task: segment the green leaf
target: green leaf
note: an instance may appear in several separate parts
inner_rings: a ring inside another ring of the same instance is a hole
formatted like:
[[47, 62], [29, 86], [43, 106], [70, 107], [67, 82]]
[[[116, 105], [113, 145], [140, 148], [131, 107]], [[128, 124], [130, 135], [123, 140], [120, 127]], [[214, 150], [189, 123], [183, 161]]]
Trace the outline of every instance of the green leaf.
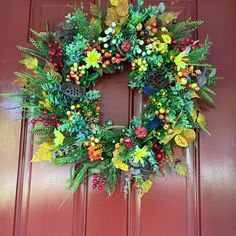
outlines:
[[187, 163], [181, 162], [180, 162], [176, 164], [175, 169], [174, 169], [177, 174], [181, 176], [187, 176], [188, 172], [188, 168], [186, 164]]

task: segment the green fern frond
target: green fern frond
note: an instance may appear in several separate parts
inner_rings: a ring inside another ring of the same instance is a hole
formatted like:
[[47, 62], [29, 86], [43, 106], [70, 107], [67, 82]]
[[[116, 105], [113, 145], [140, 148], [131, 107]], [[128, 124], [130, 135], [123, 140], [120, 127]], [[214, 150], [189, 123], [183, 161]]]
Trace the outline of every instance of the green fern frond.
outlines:
[[210, 105], [214, 105], [214, 101], [212, 97], [212, 96], [216, 95], [215, 92], [206, 86], [202, 87], [198, 92], [198, 93], [202, 98], [204, 100]]
[[193, 61], [195, 62], [198, 61], [204, 61], [206, 58], [206, 56], [209, 52], [210, 47], [211, 49], [212, 44], [209, 40], [209, 37], [207, 36], [203, 45], [202, 46], [202, 47], [195, 49], [190, 51], [189, 56], [188, 56], [190, 60], [190, 64], [192, 60]]
[[193, 21], [190, 19], [187, 20], [176, 24], [173, 30], [173, 34], [182, 34], [187, 32], [189, 33], [197, 29], [203, 22], [204, 21]]

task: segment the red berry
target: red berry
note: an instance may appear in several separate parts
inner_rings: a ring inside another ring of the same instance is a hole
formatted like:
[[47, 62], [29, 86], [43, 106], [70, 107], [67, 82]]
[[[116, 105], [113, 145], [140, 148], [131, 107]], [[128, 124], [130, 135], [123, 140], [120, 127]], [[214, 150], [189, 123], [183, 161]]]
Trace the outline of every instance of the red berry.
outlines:
[[161, 154], [157, 154], [156, 158], [157, 157], [159, 159], [163, 158], [162, 157], [162, 155]]
[[187, 49], [183, 47], [183, 48], [180, 49], [182, 52], [186, 50]]
[[54, 68], [54, 71], [57, 72], [59, 71], [58, 68]]
[[58, 54], [60, 58], [61, 56], [62, 58], [63, 54], [61, 52]]
[[198, 47], [202, 47], [204, 45], [202, 43], [198, 43]]
[[192, 46], [191, 48], [192, 50], [196, 49], [196, 46]]
[[42, 113], [43, 115], [47, 115], [48, 113], [48, 111], [47, 110], [43, 110]]
[[193, 38], [191, 41], [190, 39], [190, 43], [193, 44], [194, 42]]
[[158, 149], [158, 144], [154, 144], [153, 147], [156, 149]]
[[64, 67], [64, 63], [61, 62], [59, 66], [62, 67]]
[[52, 64], [53, 60], [51, 57], [49, 60]]
[[159, 163], [158, 166], [161, 167], [164, 165], [161, 163]]
[[185, 42], [181, 41], [183, 42], [180, 42], [181, 47], [182, 46], [185, 45]]
[[56, 127], [55, 126], [58, 124], [56, 122], [52, 122], [52, 126]]
[[46, 122], [45, 121], [44, 126], [49, 126], [49, 124], [50, 123]]
[[93, 176], [93, 178], [98, 178], [98, 174], [94, 173]]
[[100, 184], [98, 187], [98, 190], [102, 190], [103, 188], [102, 184], [101, 186]]
[[185, 42], [188, 43], [190, 42], [190, 38], [186, 37], [188, 38], [185, 38]]
[[42, 122], [43, 120], [43, 118], [42, 117], [38, 117], [38, 121]]
[[56, 115], [52, 115], [51, 118], [51, 120], [56, 120], [58, 117]]
[[160, 149], [159, 153], [160, 151], [160, 153], [164, 153], [164, 149]]
[[48, 45], [50, 49], [51, 48], [54, 46], [51, 44]]
[[58, 50], [62, 50], [62, 46], [60, 44], [58, 47]]
[[31, 122], [32, 124], [36, 124], [37, 120], [36, 122], [36, 119], [32, 119]]
[[57, 45], [59, 44], [58, 41], [54, 41], [54, 44]]
[[56, 125], [57, 127], [61, 125], [61, 122], [57, 122]]
[[94, 189], [98, 186], [95, 184], [93, 184], [92, 187]]
[[93, 179], [92, 182], [93, 184], [97, 184], [98, 182], [98, 180], [97, 179]]
[[177, 44], [177, 40], [172, 40], [172, 44], [174, 45]]
[[106, 180], [104, 179], [102, 179], [102, 185], [105, 185], [106, 184]]
[[179, 51], [181, 49], [178, 47], [176, 47], [176, 50]]

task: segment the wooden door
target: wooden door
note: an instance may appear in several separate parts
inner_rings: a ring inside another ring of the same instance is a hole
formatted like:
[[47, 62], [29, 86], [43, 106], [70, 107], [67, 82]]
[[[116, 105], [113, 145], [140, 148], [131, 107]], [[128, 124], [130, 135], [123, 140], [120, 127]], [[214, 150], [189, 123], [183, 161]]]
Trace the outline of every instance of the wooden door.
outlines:
[[[224, 76], [224, 80], [220, 81], [217, 91], [216, 103], [217, 109], [207, 112], [208, 124], [212, 137], [201, 133], [198, 148], [193, 148], [186, 154], [190, 170], [190, 177], [184, 178], [171, 175], [165, 178], [157, 179], [150, 193], [140, 199], [134, 190], [125, 201], [123, 197], [123, 193], [119, 191], [119, 186], [113, 197], [108, 197], [105, 192], [95, 191], [91, 188], [90, 179], [86, 181], [75, 194], [64, 191], [64, 183], [69, 173], [69, 167], [58, 168], [46, 163], [30, 163], [34, 151], [30, 142], [32, 138], [28, 132], [30, 126], [24, 121], [14, 120], [22, 115], [16, 111], [5, 111], [1, 109], [0, 120], [0, 236], [100, 236], [220, 236], [224, 235], [231, 236], [236, 235], [236, 226], [234, 222], [236, 217], [236, 205], [235, 201], [236, 193], [235, 183], [236, 175], [235, 143], [236, 137], [235, 120], [236, 108], [234, 104], [236, 99], [236, 81], [234, 77], [235, 60], [234, 39], [236, 37], [235, 18], [236, 1], [232, 0], [165, 0], [166, 5], [173, 10], [182, 11], [181, 18], [197, 18], [205, 20], [205, 25], [200, 28], [198, 33], [201, 39], [207, 32], [214, 43], [210, 61], [219, 68], [219, 74]], [[63, 0], [14, 0], [3, 2], [0, 11], [1, 41], [0, 48], [0, 92], [14, 90], [8, 84], [14, 79], [13, 71], [21, 70], [18, 62], [20, 55], [14, 45], [28, 45], [29, 28], [33, 28], [39, 31], [43, 31], [46, 19], [52, 28], [70, 10], [66, 4], [79, 5], [81, 1]], [[127, 125], [130, 118], [141, 111], [143, 102], [142, 96], [130, 91], [128, 87], [128, 69], [124, 72], [109, 76], [112, 79], [100, 79], [98, 86], [102, 93], [102, 100], [103, 120], [112, 119], [115, 123]], [[0, 100], [5, 108], [15, 106], [12, 102]], [[87, 12], [91, 1], [85, 1], [84, 6]], [[150, 0], [145, 2], [146, 5], [158, 3]]]

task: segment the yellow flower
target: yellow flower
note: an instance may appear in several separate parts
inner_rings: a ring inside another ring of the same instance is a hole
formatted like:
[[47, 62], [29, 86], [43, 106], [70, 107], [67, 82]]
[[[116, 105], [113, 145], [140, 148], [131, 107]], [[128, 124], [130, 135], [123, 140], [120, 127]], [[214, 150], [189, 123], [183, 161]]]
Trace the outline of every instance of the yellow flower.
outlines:
[[136, 146], [134, 154], [134, 160], [132, 160], [136, 163], [141, 162], [143, 165], [144, 163], [143, 157], [144, 158], [148, 157], [150, 153], [147, 148], [147, 146], [145, 146], [142, 148], [141, 149], [137, 146]]
[[124, 171], [128, 171], [129, 167], [128, 165], [123, 162], [122, 161], [122, 160], [115, 158], [114, 157], [113, 161], [115, 165], [115, 167], [119, 169]]
[[87, 57], [83, 60], [86, 62], [86, 67], [87, 69], [91, 67], [98, 68], [99, 68], [99, 64], [98, 64], [101, 57], [101, 54], [99, 52], [98, 53], [96, 49], [93, 49], [93, 50], [87, 53]]
[[162, 43], [158, 40], [156, 40], [153, 42], [153, 46], [154, 50], [159, 51], [157, 52], [163, 51], [167, 51], [167, 44], [166, 43]]
[[169, 44], [171, 44], [171, 37], [169, 35], [165, 34], [161, 36], [164, 42], [164, 43]]
[[187, 65], [183, 60], [187, 55], [188, 57], [188, 55], [185, 51], [180, 53], [179, 54], [179, 55], [175, 57], [174, 61], [177, 66], [177, 70], [179, 71], [181, 69], [185, 69]]

